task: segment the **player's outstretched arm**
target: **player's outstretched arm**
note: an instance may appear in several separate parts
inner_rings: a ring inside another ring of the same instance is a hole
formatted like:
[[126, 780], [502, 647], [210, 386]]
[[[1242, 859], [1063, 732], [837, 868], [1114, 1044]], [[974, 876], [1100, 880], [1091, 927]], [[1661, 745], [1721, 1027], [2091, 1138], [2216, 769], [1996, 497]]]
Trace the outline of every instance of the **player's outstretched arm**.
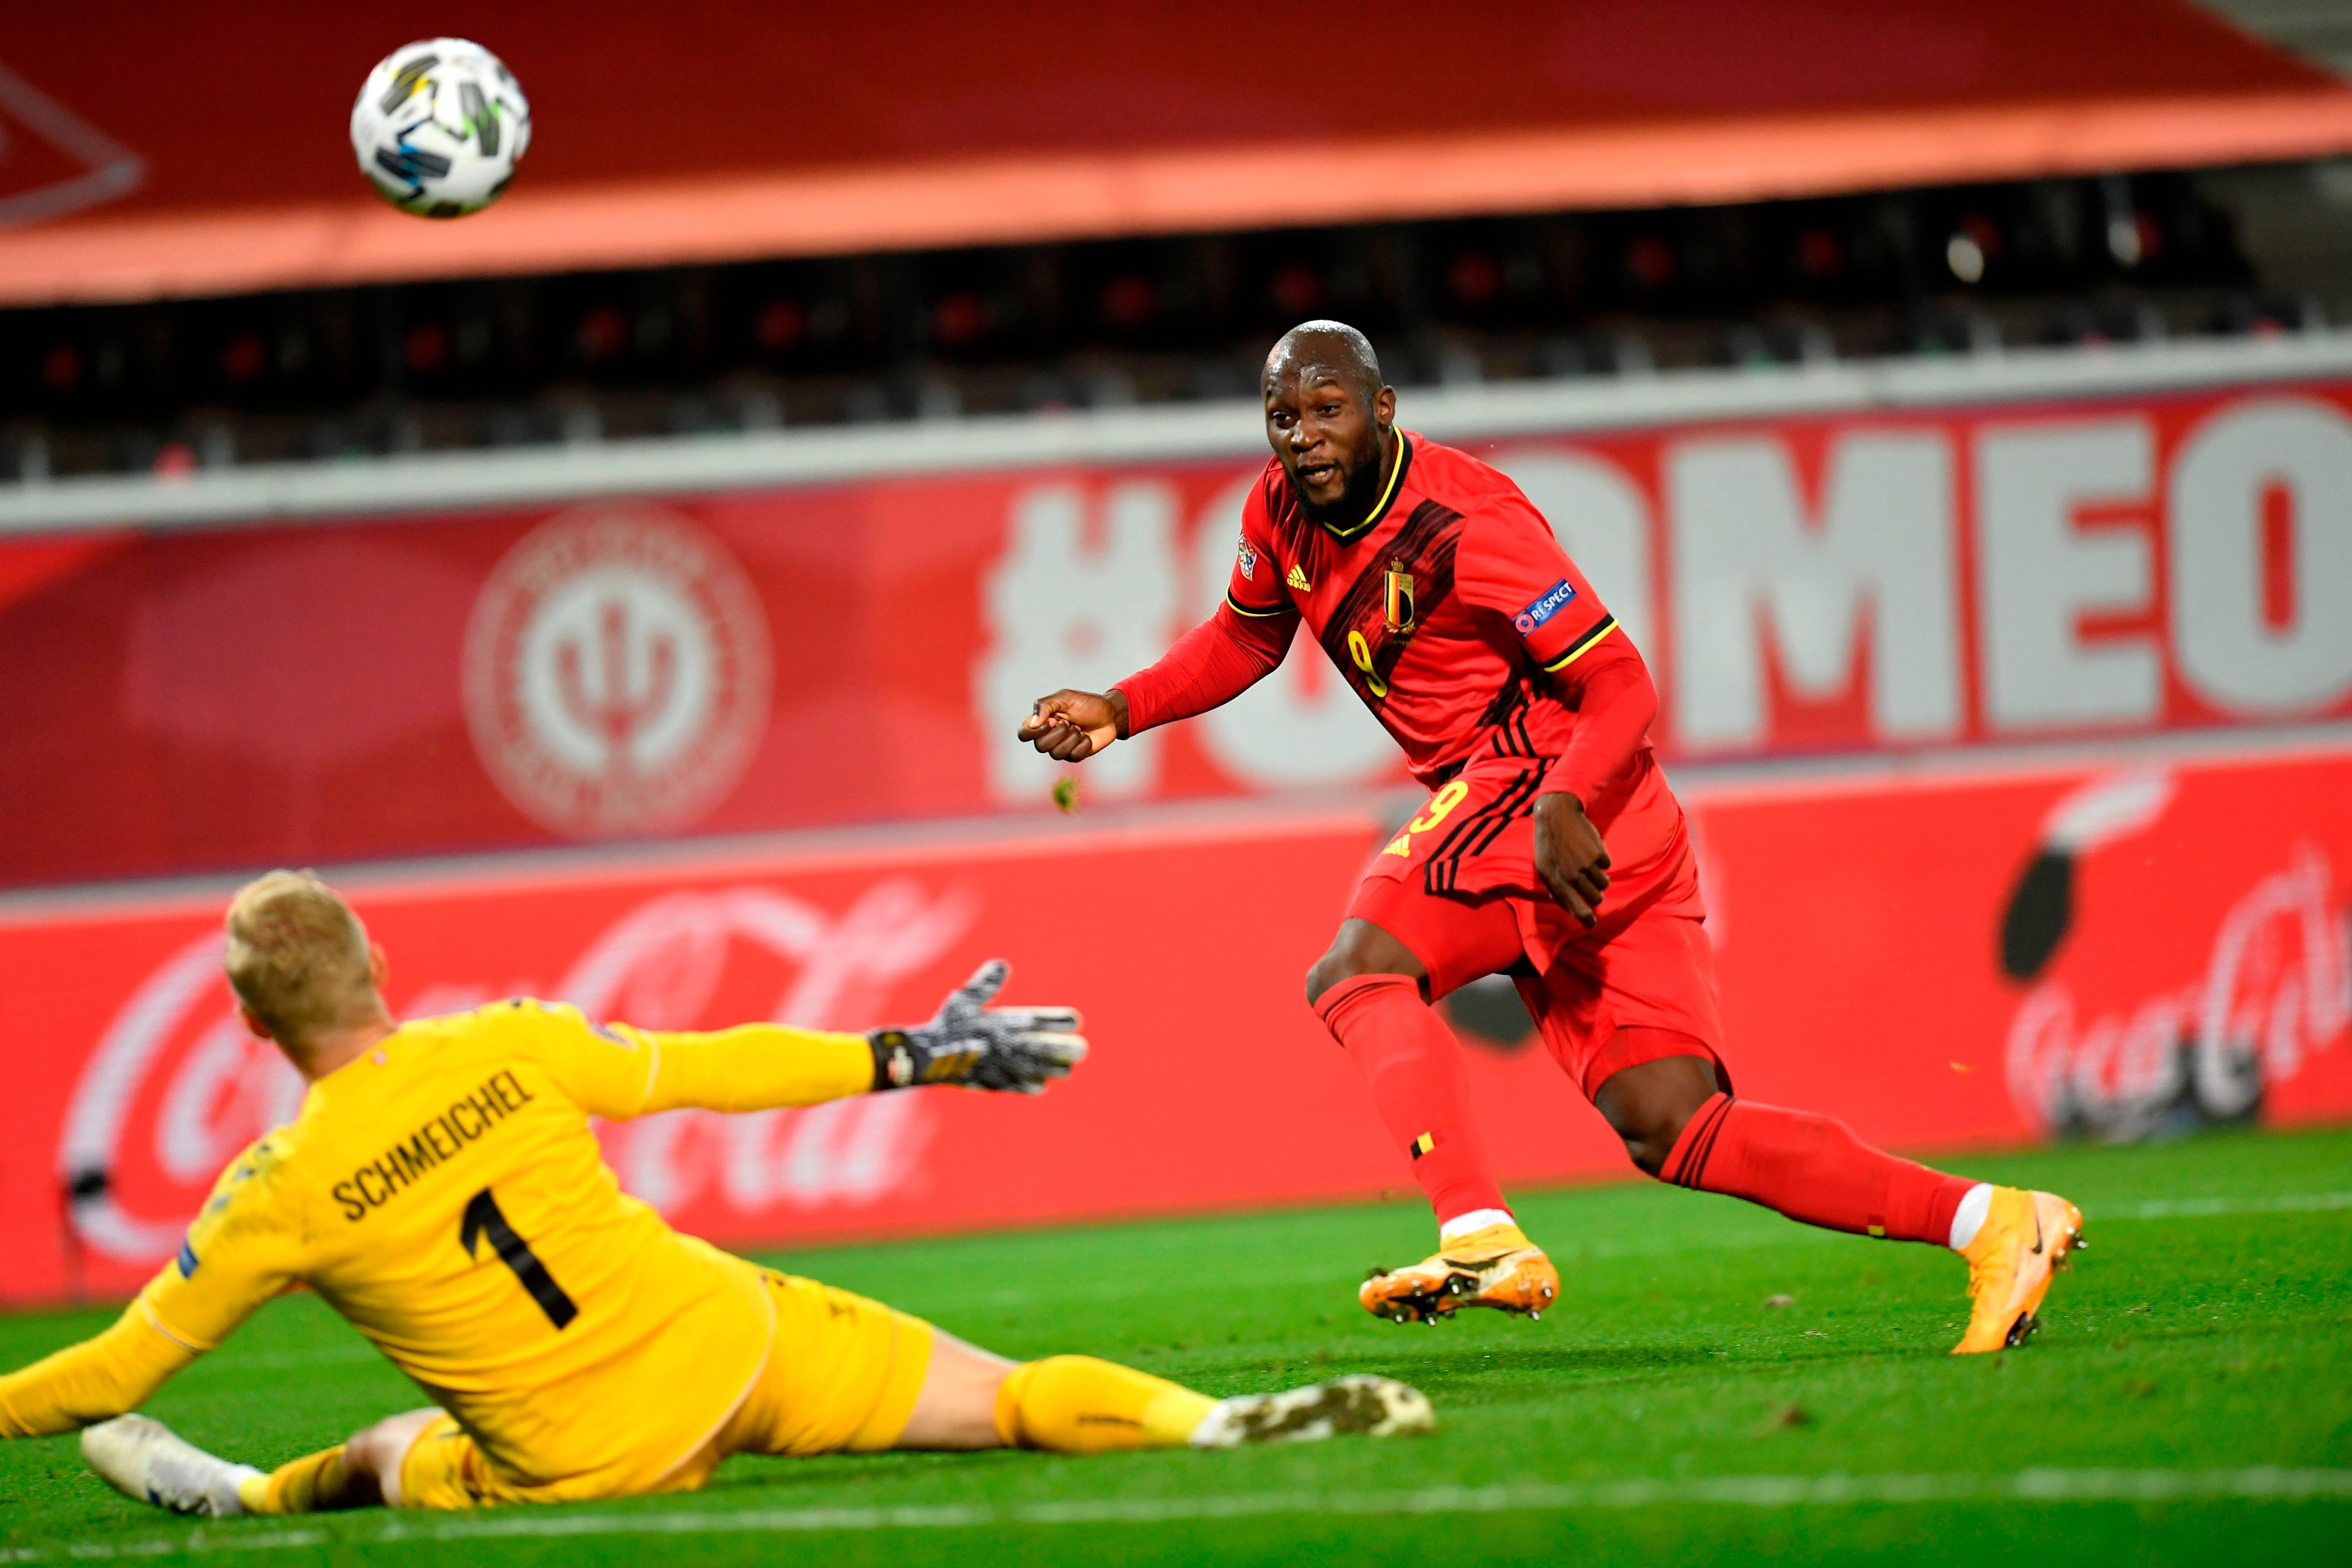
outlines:
[[0, 1377], [0, 1437], [18, 1437], [48, 1435], [73, 1430], [135, 1410], [172, 1375], [195, 1359], [195, 1352], [165, 1335], [146, 1318], [142, 1303], [133, 1302], [113, 1324], [96, 1336], [57, 1352], [26, 1367]]
[[1293, 608], [1242, 616], [1227, 603], [1182, 637], [1158, 662], [1102, 694], [1065, 689], [1038, 699], [1019, 727], [1016, 737], [1059, 762], [1078, 762], [1107, 748], [1116, 739], [1125, 739], [1160, 725], [1202, 713], [1235, 697], [1280, 665], [1300, 619]]
[[1069, 1071], [1087, 1052], [1074, 1009], [988, 1008], [1010, 970], [1003, 960], [992, 960], [948, 998], [929, 1022], [856, 1033], [814, 1030], [776, 1024], [751, 1024], [715, 1032], [655, 1032], [623, 1024], [606, 1026], [606, 1037], [646, 1051], [647, 1066], [595, 1058], [611, 1048], [595, 1044], [583, 1019], [577, 1087], [586, 1109], [619, 1118], [678, 1108], [743, 1112], [810, 1104], [870, 1092], [940, 1083], [1034, 1093]]
[[299, 1211], [281, 1200], [275, 1179], [280, 1148], [274, 1134], [244, 1149], [222, 1172], [173, 1260], [163, 1265], [114, 1324], [97, 1335], [0, 1379], [0, 1434], [14, 1437], [71, 1430], [132, 1411], [200, 1353], [217, 1345], [257, 1309], [301, 1277], [305, 1234]]

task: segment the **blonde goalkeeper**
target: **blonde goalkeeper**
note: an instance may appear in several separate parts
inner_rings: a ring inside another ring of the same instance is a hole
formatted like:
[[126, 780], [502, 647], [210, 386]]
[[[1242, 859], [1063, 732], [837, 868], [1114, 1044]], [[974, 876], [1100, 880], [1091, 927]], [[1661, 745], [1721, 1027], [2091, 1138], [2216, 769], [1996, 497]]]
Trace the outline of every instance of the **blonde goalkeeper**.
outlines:
[[[256, 1142], [225, 1171], [180, 1250], [108, 1331], [0, 1379], [0, 1435], [25, 1437], [77, 1429], [92, 1469], [130, 1496], [193, 1514], [289, 1513], [375, 1505], [437, 1509], [694, 1490], [729, 1456], [1028, 1447], [1074, 1452], [1413, 1431], [1432, 1424], [1425, 1397], [1371, 1376], [1222, 1401], [1121, 1366], [1078, 1355], [1014, 1364], [870, 1300], [755, 1266], [677, 1232], [617, 1186], [589, 1124], [687, 1106], [738, 1113], [940, 1083], [1036, 1093], [1084, 1056], [1074, 1011], [986, 1007], [1007, 971], [988, 964], [926, 1025], [856, 1035], [755, 1024], [714, 1033], [667, 1033], [591, 1020], [568, 1007], [522, 998], [400, 1025], [383, 1002], [385, 960], [347, 905], [313, 875], [275, 872], [240, 891], [228, 911], [227, 975], [250, 1028], [276, 1042], [311, 1085], [298, 1119]], [[299, 1285], [318, 1292], [433, 1401], [267, 1473], [207, 1454], [131, 1410], [274, 1295]]]

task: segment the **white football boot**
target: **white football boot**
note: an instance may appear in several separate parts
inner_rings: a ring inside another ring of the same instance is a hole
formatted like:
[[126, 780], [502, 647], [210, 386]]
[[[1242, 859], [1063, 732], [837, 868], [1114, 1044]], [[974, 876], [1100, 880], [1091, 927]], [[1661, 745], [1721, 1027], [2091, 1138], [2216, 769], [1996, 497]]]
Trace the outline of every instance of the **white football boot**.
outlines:
[[1276, 1393], [1232, 1396], [1217, 1402], [1188, 1440], [1194, 1448], [1225, 1448], [1260, 1443], [1318, 1440], [1343, 1434], [1385, 1437], [1427, 1433], [1436, 1427], [1433, 1408], [1426, 1395], [1399, 1381], [1370, 1375], [1352, 1375], [1325, 1383]]
[[80, 1433], [83, 1458], [99, 1476], [125, 1496], [180, 1513], [216, 1518], [244, 1514], [237, 1483], [262, 1473], [249, 1466], [228, 1462], [194, 1447], [152, 1418], [132, 1414], [93, 1425]]

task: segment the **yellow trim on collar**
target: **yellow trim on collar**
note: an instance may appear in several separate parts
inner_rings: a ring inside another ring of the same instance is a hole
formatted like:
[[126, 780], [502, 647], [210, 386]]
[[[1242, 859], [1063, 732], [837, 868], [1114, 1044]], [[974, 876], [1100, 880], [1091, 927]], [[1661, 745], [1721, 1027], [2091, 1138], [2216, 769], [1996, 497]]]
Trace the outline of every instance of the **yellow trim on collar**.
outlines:
[[1409, 439], [1401, 428], [1393, 432], [1399, 444], [1399, 455], [1385, 489], [1373, 508], [1363, 521], [1345, 530], [1335, 528], [1327, 524], [1321, 526], [1335, 538], [1343, 540], [1351, 538], [1370, 528], [1381, 519], [1394, 500], [1410, 461], [1411, 452]]

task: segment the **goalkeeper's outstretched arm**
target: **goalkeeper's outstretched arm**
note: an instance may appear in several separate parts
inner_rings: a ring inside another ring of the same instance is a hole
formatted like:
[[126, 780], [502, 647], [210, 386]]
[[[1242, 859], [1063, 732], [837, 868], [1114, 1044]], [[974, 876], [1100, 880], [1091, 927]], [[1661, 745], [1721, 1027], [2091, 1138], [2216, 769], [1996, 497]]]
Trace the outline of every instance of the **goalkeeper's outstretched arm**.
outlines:
[[108, 1330], [0, 1378], [0, 1437], [26, 1437], [66, 1432], [132, 1411], [155, 1393], [169, 1377], [194, 1360], [196, 1353], [165, 1334], [148, 1319], [142, 1302], [134, 1301]]
[[267, 1136], [238, 1155], [220, 1175], [175, 1260], [163, 1265], [116, 1322], [99, 1334], [0, 1377], [0, 1437], [17, 1437], [65, 1432], [131, 1412], [151, 1397], [166, 1380], [218, 1343], [253, 1312], [298, 1279], [304, 1238], [300, 1215], [279, 1198], [275, 1180], [278, 1155], [273, 1138]]
[[1075, 1009], [988, 1007], [1010, 970], [1002, 960], [991, 960], [949, 998], [928, 1023], [847, 1034], [761, 1022], [712, 1032], [654, 1031], [617, 1023], [603, 1026], [608, 1035], [644, 1051], [646, 1060], [635, 1093], [614, 1094], [608, 1071], [583, 1100], [589, 1109], [614, 1118], [685, 1108], [742, 1112], [811, 1104], [860, 1093], [938, 1084], [1034, 1093], [1069, 1071], [1087, 1052]]

